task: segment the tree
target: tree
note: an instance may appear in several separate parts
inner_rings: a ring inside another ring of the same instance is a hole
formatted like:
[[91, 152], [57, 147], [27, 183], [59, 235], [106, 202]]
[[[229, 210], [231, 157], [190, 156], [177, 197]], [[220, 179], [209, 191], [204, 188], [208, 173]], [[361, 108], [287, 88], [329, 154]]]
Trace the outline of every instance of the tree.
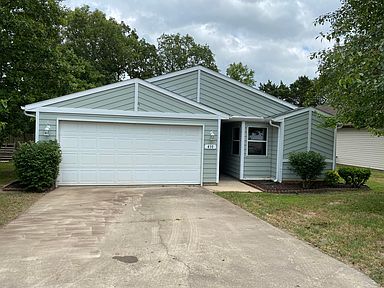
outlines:
[[136, 32], [123, 22], [119, 23], [113, 18], [107, 19], [105, 13], [99, 10], [91, 11], [88, 5], [67, 12], [66, 19], [66, 25], [63, 33], [64, 37], [64, 46], [74, 52], [76, 56], [88, 62], [97, 71], [102, 75], [100, 81], [94, 84], [98, 86], [116, 82], [121, 80], [128, 76], [144, 78], [155, 76], [159, 73], [158, 63], [158, 59], [155, 46], [147, 43], [142, 38], [140, 41]]
[[60, 28], [62, 24], [62, 9], [56, 0], [44, 0], [26, 1], [20, 0], [12, 1], [0, 0], [0, 99], [7, 102], [8, 113], [2, 113], [0, 122], [7, 122], [6, 126], [2, 133], [22, 134], [29, 130], [33, 132], [33, 125], [22, 113], [20, 106], [33, 102], [50, 98], [55, 94], [58, 84], [56, 65], [58, 57], [56, 48], [60, 41]]
[[336, 121], [343, 123], [352, 123], [356, 128], [365, 127], [374, 132], [384, 134], [384, 24], [384, 2], [380, 0], [342, 0], [340, 8], [334, 12], [323, 15], [316, 19], [315, 25], [330, 24], [330, 31], [326, 33], [320, 33], [321, 37], [334, 43], [333, 47], [313, 54], [319, 61], [319, 92], [326, 97], [328, 103], [337, 110]]
[[316, 105], [316, 103], [310, 103], [314, 101], [309, 99], [311, 94], [309, 93], [313, 92], [313, 80], [310, 79], [306, 76], [299, 76], [297, 80], [296, 80], [289, 86], [291, 98], [290, 102], [298, 106], [307, 106], [307, 104], [311, 105]]
[[281, 81], [279, 85], [276, 84], [269, 80], [268, 79], [267, 83], [260, 83], [259, 85], [259, 89], [282, 100], [295, 104], [291, 102], [291, 92], [289, 86], [288, 86]]
[[244, 65], [240, 62], [238, 63], [233, 63], [229, 65], [226, 71], [227, 76], [231, 77], [233, 79], [243, 83], [250, 86], [254, 86], [256, 82], [254, 79], [254, 75], [255, 71], [247, 66], [248, 65]]
[[292, 104], [303, 107], [313, 106], [317, 106], [325, 102], [325, 98], [316, 93], [317, 85], [316, 86], [317, 80], [315, 79], [309, 79], [306, 75], [300, 76], [294, 82], [289, 85], [285, 85], [281, 80], [279, 85], [278, 85], [269, 80], [265, 83], [260, 83], [259, 89], [274, 96], [278, 98], [286, 101]]
[[179, 34], [163, 34], [157, 39], [158, 45], [158, 52], [162, 73], [168, 73], [199, 65], [206, 67], [215, 71], [218, 71], [213, 54], [208, 45], [197, 44], [194, 40], [192, 36], [188, 35], [182, 36]]

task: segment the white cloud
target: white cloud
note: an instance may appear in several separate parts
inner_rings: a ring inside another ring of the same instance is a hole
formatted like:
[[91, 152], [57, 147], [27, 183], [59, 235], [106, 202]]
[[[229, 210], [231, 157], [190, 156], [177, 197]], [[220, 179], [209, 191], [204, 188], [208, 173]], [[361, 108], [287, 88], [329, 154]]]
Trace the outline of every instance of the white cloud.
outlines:
[[166, 0], [162, 1], [154, 0], [111, 0], [107, 2], [100, 0], [65, 0], [64, 5], [74, 7], [86, 4], [93, 8], [97, 8], [119, 21], [123, 21], [136, 29], [140, 36], [155, 44], [158, 37], [163, 33], [176, 33], [192, 35], [198, 43], [209, 45], [215, 56], [219, 68], [223, 74], [229, 64], [235, 62], [242, 62], [255, 70], [257, 82], [265, 82], [269, 79], [275, 82], [283, 81], [290, 84], [299, 76], [304, 74], [314, 78], [317, 67], [317, 62], [309, 59], [309, 54], [329, 45], [315, 39], [323, 27], [314, 27], [313, 23], [315, 18], [325, 13], [333, 11], [338, 8], [341, 3], [337, 0], [213, 0], [208, 1], [198, 0]]

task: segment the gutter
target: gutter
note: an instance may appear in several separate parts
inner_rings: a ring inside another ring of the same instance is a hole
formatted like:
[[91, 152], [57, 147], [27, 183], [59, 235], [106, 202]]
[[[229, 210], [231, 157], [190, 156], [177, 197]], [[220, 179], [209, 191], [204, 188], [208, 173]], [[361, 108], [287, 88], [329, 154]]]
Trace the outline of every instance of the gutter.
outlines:
[[30, 114], [28, 114], [25, 110], [25, 108], [24, 106], [19, 107], [23, 110], [24, 110], [23, 112], [24, 114], [25, 115], [29, 117], [37, 118], [36, 117], [36, 115]]

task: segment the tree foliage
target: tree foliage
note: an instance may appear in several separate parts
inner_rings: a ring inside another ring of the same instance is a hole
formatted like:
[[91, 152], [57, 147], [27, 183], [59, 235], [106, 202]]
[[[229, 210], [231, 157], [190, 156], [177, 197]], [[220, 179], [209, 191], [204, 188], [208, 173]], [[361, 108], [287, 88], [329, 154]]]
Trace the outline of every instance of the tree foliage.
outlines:
[[33, 133], [35, 124], [32, 119], [24, 115], [19, 107], [32, 103], [115, 82], [128, 78], [149, 78], [164, 73], [197, 65], [203, 65], [217, 71], [213, 53], [207, 45], [198, 45], [190, 35], [162, 35], [159, 39], [159, 48], [139, 38], [137, 32], [123, 22], [119, 23], [114, 18], [109, 18], [100, 10], [91, 11], [89, 7], [85, 6], [71, 10], [61, 6], [61, 0], [16, 0], [12, 1], [0, 0], [0, 98], [1, 107], [0, 121], [2, 129], [0, 129], [0, 139], [10, 135], [15, 136]]
[[244, 65], [240, 62], [238, 63], [233, 63], [229, 65], [226, 71], [227, 76], [231, 77], [233, 79], [243, 83], [250, 86], [255, 86], [256, 82], [254, 78], [255, 71], [247, 66], [248, 65]]
[[325, 100], [324, 97], [319, 97], [317, 93], [316, 94], [317, 80], [315, 79], [310, 79], [305, 75], [303, 76], [299, 76], [294, 82], [289, 85], [287, 85], [280, 81], [280, 84], [276, 84], [269, 80], [265, 83], [260, 83], [259, 89], [280, 99], [284, 100], [295, 105], [303, 107], [312, 106], [316, 106], [324, 103]]
[[214, 55], [208, 45], [197, 44], [191, 35], [187, 35], [183, 36], [179, 34], [163, 34], [157, 39], [158, 45], [158, 52], [160, 63], [162, 73], [168, 73], [199, 65], [206, 67], [215, 71], [218, 71], [214, 57]]
[[12, 1], [0, 0], [0, 99], [7, 101], [8, 113], [1, 115], [0, 122], [9, 123], [3, 132], [17, 134], [27, 130], [31, 130], [32, 126], [22, 113], [20, 106], [29, 103], [50, 98], [57, 95], [56, 91], [60, 84], [57, 75], [58, 63], [61, 59], [56, 48], [60, 43], [60, 28], [62, 24], [62, 10], [58, 2], [54, 0], [38, 0], [34, 1], [18, 0]]
[[73, 51], [75, 55], [91, 64], [93, 69], [100, 74], [96, 77], [87, 79], [89, 83], [93, 83], [97, 86], [111, 83], [119, 81], [128, 76], [133, 78], [138, 77], [142, 78], [151, 77], [157, 74], [158, 70], [157, 63], [158, 61], [155, 46], [149, 44], [143, 39], [139, 39], [138, 34], [123, 22], [119, 23], [114, 19], [106, 17], [105, 13], [99, 10], [91, 11], [87, 5], [66, 13], [66, 23], [63, 32], [64, 39], [63, 40], [65, 48]]
[[337, 110], [336, 118], [338, 122], [353, 124], [356, 128], [365, 127], [384, 135], [384, 16], [384, 2], [380, 0], [342, 0], [340, 8], [334, 12], [320, 16], [314, 23], [318, 25], [330, 24], [330, 30], [326, 33], [321, 33], [321, 37], [334, 43], [333, 47], [313, 54], [319, 61], [319, 93], [325, 96], [328, 103]]

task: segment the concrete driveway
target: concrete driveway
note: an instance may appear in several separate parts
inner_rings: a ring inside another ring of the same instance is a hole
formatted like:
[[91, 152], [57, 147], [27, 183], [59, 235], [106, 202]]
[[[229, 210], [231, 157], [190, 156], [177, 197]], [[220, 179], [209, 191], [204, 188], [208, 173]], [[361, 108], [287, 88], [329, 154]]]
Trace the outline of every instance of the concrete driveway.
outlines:
[[86, 188], [73, 187], [58, 189], [46, 195], [23, 215], [0, 231], [0, 287], [286, 287], [377, 287], [374, 282], [364, 275], [264, 222], [226, 201], [199, 187], [147, 188]]

